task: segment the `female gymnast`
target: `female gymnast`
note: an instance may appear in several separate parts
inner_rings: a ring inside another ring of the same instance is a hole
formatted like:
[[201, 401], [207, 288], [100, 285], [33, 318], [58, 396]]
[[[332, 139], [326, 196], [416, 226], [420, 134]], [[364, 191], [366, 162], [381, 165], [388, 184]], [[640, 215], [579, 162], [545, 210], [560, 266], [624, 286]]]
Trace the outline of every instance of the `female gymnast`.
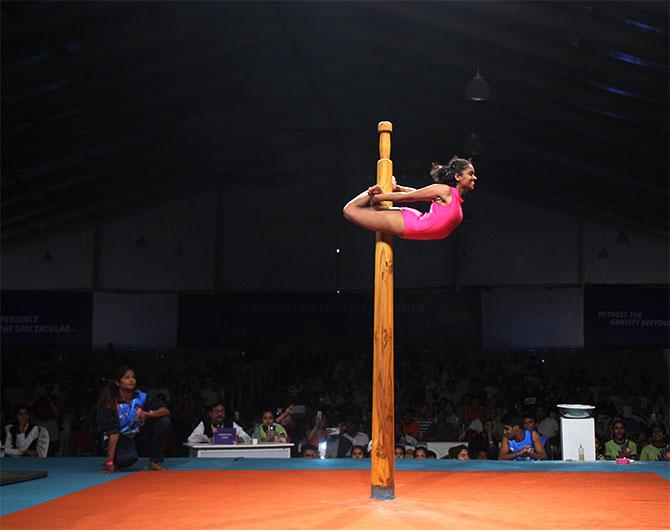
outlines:
[[[372, 186], [350, 201], [344, 208], [343, 212], [346, 219], [353, 223], [373, 231], [378, 231], [405, 239], [420, 240], [432, 240], [445, 238], [461, 223], [463, 216], [461, 206], [463, 194], [475, 188], [476, 177], [474, 168], [470, 161], [455, 156], [445, 165], [433, 163], [430, 175], [436, 183], [419, 189], [399, 186], [393, 177], [393, 192], [385, 194], [379, 185]], [[411, 208], [403, 207], [385, 207], [378, 203], [382, 201], [407, 202], [431, 201], [430, 211], [423, 213]]]

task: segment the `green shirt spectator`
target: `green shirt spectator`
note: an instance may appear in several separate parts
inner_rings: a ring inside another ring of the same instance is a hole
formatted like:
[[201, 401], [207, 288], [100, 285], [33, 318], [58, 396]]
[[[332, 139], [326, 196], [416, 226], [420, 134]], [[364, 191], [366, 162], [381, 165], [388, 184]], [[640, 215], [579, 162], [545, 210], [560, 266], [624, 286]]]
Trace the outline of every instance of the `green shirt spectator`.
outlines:
[[[611, 460], [618, 458], [625, 458], [623, 457], [631, 458], [637, 456], [637, 448], [635, 442], [624, 439], [622, 443], [618, 443], [613, 439], [606, 442], [604, 455], [606, 459]], [[625, 451], [629, 448], [629, 452]]]
[[626, 458], [637, 459], [637, 448], [635, 443], [627, 439], [626, 435], [625, 424], [619, 418], [612, 423], [612, 439], [605, 443], [605, 448], [604, 455], [607, 460], [613, 460], [619, 458]]
[[663, 424], [658, 424], [653, 426], [651, 433], [651, 443], [645, 446], [641, 451], [640, 460], [647, 461], [665, 461], [670, 460], [670, 448], [667, 444], [668, 440], [667, 436], [667, 432]]

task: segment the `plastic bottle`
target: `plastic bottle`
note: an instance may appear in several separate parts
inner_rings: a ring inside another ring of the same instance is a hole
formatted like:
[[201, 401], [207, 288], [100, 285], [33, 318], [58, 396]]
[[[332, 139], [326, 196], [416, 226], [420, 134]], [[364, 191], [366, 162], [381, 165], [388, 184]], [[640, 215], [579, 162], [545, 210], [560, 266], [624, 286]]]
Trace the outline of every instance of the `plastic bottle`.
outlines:
[[583, 445], [580, 443], [578, 450], [578, 458], [580, 462], [584, 462], [585, 461], [584, 450]]

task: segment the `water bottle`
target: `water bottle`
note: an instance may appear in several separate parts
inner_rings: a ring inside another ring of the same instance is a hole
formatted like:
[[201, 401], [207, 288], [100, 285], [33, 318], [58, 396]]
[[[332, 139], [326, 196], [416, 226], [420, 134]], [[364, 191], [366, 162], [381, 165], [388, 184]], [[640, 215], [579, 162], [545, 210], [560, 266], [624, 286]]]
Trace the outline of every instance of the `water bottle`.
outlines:
[[275, 441], [275, 429], [274, 425], [270, 425], [267, 429], [267, 433], [268, 441], [272, 442]]
[[584, 462], [585, 461], [584, 450], [583, 445], [580, 443], [578, 450], [578, 459], [580, 462]]

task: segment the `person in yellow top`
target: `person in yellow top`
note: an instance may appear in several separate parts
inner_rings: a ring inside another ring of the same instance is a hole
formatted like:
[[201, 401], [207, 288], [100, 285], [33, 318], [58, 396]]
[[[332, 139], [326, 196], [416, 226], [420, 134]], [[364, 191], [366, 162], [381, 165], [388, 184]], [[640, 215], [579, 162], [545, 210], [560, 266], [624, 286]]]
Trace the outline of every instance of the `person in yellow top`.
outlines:
[[640, 456], [640, 461], [670, 461], [670, 447], [668, 444], [668, 438], [666, 429], [663, 424], [658, 424], [653, 426], [652, 430], [651, 443], [645, 446], [642, 450]]

